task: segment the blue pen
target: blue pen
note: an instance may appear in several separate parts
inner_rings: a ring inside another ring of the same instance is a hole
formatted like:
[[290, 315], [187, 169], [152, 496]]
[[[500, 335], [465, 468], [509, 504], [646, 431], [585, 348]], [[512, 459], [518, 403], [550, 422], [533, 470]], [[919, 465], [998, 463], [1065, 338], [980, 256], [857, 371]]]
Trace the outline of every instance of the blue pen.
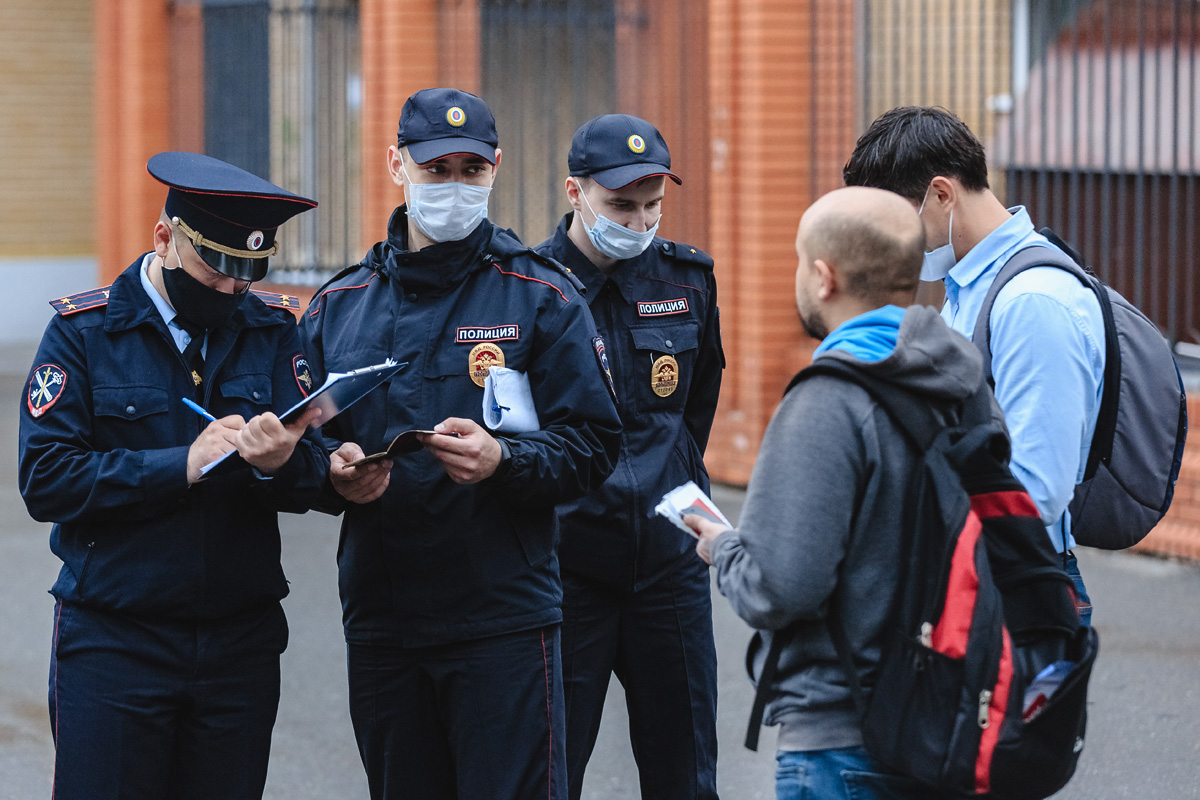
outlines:
[[194, 411], [211, 422], [215, 422], [217, 421], [215, 417], [200, 405], [186, 397], [182, 397], [182, 402]]

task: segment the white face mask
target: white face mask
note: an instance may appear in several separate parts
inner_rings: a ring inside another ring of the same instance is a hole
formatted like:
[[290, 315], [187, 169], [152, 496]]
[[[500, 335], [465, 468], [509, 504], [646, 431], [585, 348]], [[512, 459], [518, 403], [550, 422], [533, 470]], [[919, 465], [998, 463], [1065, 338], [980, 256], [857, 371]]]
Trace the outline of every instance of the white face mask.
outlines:
[[[953, 223], [953, 208], [949, 216], [949, 224], [948, 243], [931, 251], [925, 251], [920, 279], [926, 281], [940, 281], [945, 279], [956, 263], [956, 258], [952, 243]], [[926, 202], [929, 190], [927, 189], [926, 194], [917, 213], [919, 217]]]
[[464, 240], [486, 217], [488, 200], [492, 188], [455, 182], [423, 184], [413, 182], [402, 160], [401, 165], [407, 179], [405, 183], [407, 194], [408, 214], [422, 233], [435, 243]]
[[598, 214], [592, 209], [581, 184], [577, 184], [581, 196], [596, 219], [595, 225], [590, 227], [584, 222], [588, 237], [598, 252], [614, 260], [624, 260], [638, 256], [649, 246], [657, 232], [661, 219], [661, 214], [653, 227], [644, 232], [636, 232], [616, 223], [604, 216]]

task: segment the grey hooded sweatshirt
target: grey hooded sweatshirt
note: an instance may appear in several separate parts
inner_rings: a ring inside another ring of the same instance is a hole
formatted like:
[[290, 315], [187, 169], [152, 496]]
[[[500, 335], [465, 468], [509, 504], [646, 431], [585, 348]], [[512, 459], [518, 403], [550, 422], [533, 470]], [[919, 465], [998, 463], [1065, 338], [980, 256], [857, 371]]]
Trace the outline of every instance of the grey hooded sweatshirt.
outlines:
[[[758, 630], [746, 658], [752, 681], [760, 674], [773, 631], [798, 623], [798, 631], [783, 650], [764, 723], [780, 725], [779, 750], [820, 750], [861, 745], [861, 728], [842, 668], [824, 621], [831, 602], [837, 602], [864, 688], [872, 686], [897, 582], [903, 502], [917, 458], [892, 421], [862, 388], [834, 377], [817, 375], [788, 392], [770, 421], [751, 477], [738, 528], [719, 535], [713, 549], [718, 588], [741, 618]], [[914, 306], [904, 312], [894, 353], [875, 363], [860, 362], [845, 351], [831, 350], [821, 356], [864, 364], [877, 378], [926, 396], [938, 407], [949, 407], [976, 391], [983, 379], [980, 354], [968, 339], [951, 330], [932, 307]]]

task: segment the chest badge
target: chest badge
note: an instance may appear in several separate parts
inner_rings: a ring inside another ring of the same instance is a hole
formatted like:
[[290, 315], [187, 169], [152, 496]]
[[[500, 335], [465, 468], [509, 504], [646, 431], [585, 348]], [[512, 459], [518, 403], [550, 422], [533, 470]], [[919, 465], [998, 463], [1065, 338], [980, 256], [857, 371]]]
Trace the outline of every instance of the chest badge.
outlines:
[[678, 385], [678, 363], [675, 358], [669, 355], [664, 355], [654, 362], [651, 373], [651, 387], [655, 394], [661, 397], [667, 397], [675, 391]]
[[40, 366], [35, 369], [31, 378], [27, 393], [27, 406], [33, 418], [38, 418], [48, 411], [62, 395], [64, 389], [67, 376], [63, 369], [55, 365], [46, 364]]
[[492, 366], [505, 367], [505, 359], [504, 354], [500, 347], [490, 342], [485, 342], [476, 345], [470, 350], [468, 358], [468, 374], [476, 385], [483, 388], [489, 371]]

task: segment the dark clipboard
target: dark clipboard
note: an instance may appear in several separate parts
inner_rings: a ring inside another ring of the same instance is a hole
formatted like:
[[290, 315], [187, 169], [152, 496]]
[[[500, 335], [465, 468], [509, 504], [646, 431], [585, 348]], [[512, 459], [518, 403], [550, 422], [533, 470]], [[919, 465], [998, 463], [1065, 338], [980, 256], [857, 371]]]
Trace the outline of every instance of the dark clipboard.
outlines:
[[[306, 397], [278, 416], [284, 424], [289, 424], [299, 418], [308, 407], [315, 406], [323, 410], [319, 424], [325, 424], [386, 381], [409, 363], [389, 361], [344, 373], [330, 373], [323, 384]], [[212, 476], [224, 464], [232, 465], [242, 459], [230, 457], [237, 455], [237, 450], [232, 450], [204, 466], [201, 471], [201, 480]]]

